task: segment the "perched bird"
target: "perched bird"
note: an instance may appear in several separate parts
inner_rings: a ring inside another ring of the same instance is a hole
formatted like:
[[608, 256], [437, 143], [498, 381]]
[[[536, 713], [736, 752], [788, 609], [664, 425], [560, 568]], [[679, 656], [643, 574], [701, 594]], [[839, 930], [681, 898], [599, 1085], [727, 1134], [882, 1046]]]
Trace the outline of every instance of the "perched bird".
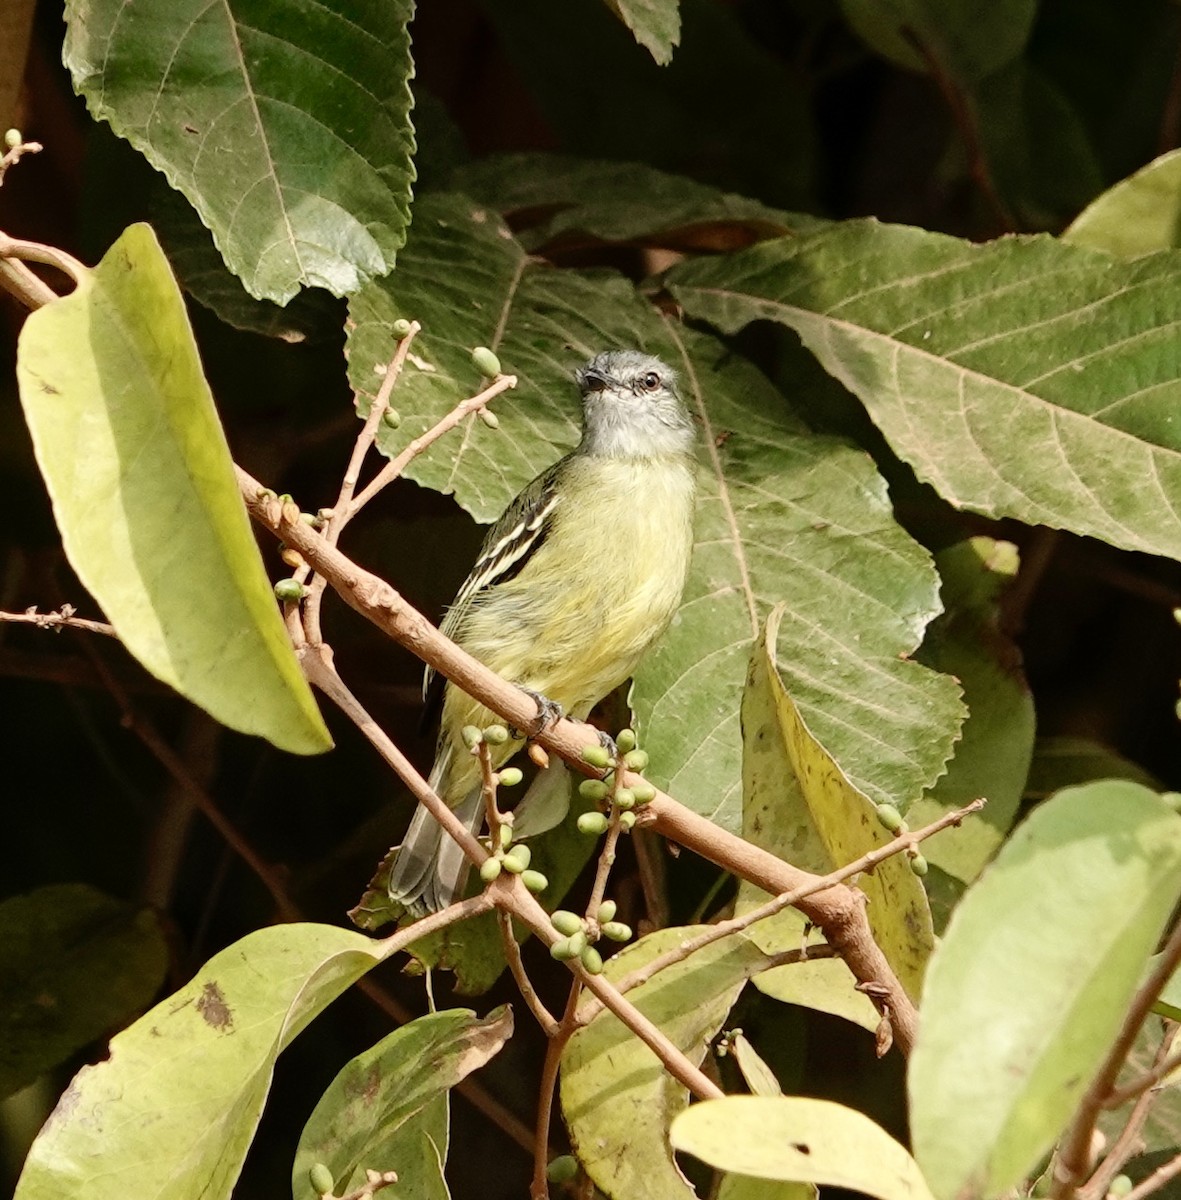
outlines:
[[[585, 410], [580, 445], [526, 486], [487, 534], [479, 558], [440, 626], [445, 634], [502, 677], [556, 704], [573, 719], [585, 719], [595, 704], [631, 675], [643, 654], [668, 625], [680, 601], [690, 559], [694, 494], [694, 426], [678, 393], [675, 373], [659, 359], [632, 349], [600, 353], [575, 375]], [[417, 810], [390, 873], [390, 896], [415, 917], [450, 904], [466, 877], [466, 859], [425, 808]], [[461, 741], [464, 726], [488, 727], [500, 718], [448, 682], [443, 693], [441, 729], [430, 785], [476, 833], [483, 818], [479, 761]], [[524, 742], [514, 739], [493, 749], [495, 766], [504, 763]], [[432, 673], [428, 668], [423, 693], [431, 690]]]

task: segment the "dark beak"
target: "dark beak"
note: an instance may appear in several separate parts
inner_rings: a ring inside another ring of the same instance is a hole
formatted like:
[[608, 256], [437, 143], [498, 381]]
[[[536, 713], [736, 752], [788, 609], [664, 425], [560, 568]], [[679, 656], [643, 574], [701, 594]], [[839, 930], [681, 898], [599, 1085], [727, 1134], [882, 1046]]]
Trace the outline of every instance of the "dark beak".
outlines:
[[609, 377], [596, 369], [588, 367], [578, 372], [578, 381], [580, 388], [584, 393], [594, 391], [601, 391], [608, 387], [610, 381]]

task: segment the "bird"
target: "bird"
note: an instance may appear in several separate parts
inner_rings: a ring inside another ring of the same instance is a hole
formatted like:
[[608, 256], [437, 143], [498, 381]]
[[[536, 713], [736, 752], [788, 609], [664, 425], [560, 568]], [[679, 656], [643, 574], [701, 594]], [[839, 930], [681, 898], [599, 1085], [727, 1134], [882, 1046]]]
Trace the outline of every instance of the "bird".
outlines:
[[[695, 426], [679, 392], [677, 373], [658, 358], [633, 348], [600, 352], [574, 374], [583, 405], [583, 431], [577, 447], [529, 483], [488, 531], [476, 562], [441, 623], [441, 631], [492, 670], [537, 698], [541, 712], [561, 712], [583, 721], [598, 702], [631, 676], [645, 652], [670, 624], [679, 605], [690, 563], [695, 492]], [[468, 865], [462, 852], [425, 807], [420, 806], [392, 863], [389, 878], [390, 899], [413, 919], [445, 908], [463, 887]], [[486, 728], [501, 718], [448, 681], [442, 688], [442, 716], [430, 786], [476, 834], [484, 818], [479, 760], [462, 740], [464, 727]], [[492, 747], [494, 769], [504, 764], [525, 742], [516, 729], [508, 741]], [[423, 698], [437, 690], [441, 680], [427, 667]], [[538, 776], [558, 777], [556, 763]]]

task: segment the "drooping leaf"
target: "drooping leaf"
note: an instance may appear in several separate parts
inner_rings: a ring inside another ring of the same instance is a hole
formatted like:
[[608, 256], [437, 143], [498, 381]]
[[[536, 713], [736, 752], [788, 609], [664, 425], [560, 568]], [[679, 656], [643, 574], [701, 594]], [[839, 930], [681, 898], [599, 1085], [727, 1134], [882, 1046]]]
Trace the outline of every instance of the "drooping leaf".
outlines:
[[667, 283], [684, 308], [730, 332], [763, 317], [794, 327], [826, 369], [859, 396], [895, 451], [954, 506], [1099, 537], [1121, 547], [1181, 558], [1181, 429], [1173, 417], [1181, 387], [1181, 356], [1174, 331], [1181, 316], [1181, 257], [1164, 253], [1128, 264], [1045, 237], [1010, 238], [980, 246], [910, 228], [857, 221], [809, 237], [764, 243], [729, 257], [686, 264], [671, 271]]
[[[667, 1140], [670, 1121], [688, 1105], [687, 1089], [671, 1077], [650, 1049], [609, 1012], [603, 1011], [572, 1037], [562, 1057], [560, 1084], [561, 1105], [575, 1151], [588, 1175], [607, 1195], [625, 1195], [636, 1200], [691, 1200], [696, 1195], [676, 1165]], [[711, 944], [626, 994], [695, 1064], [702, 1062], [710, 1039], [717, 1033], [747, 979], [767, 964], [764, 954], [745, 938], [738, 934]], [[680, 927], [657, 931], [626, 947], [607, 962], [606, 975], [615, 982], [706, 927]], [[626, 1152], [637, 1145], [645, 1147], [645, 1153]]]
[[[780, 608], [767, 619], [765, 633], [753, 651], [742, 707], [744, 743], [743, 785], [744, 795], [743, 834], [750, 840], [808, 870], [824, 875], [891, 841], [892, 835], [880, 824], [874, 803], [850, 781], [809, 727], [788, 686], [781, 679], [769, 648], [778, 642]], [[933, 948], [931, 917], [923, 887], [904, 855], [894, 855], [856, 882], [868, 898], [867, 914], [874, 936], [909, 995], [918, 998], [925, 964]], [[808, 974], [797, 974], [797, 964], [788, 965], [759, 978], [760, 989], [780, 999], [832, 1011], [875, 1029], [853, 989], [853, 979], [842, 961], [825, 960], [808, 965]], [[800, 934], [798, 918], [789, 918], [780, 927], [777, 916], [752, 927], [748, 936], [769, 951], [785, 948], [786, 937]], [[744, 883], [740, 888], [738, 910], [744, 912], [768, 900], [766, 894]], [[815, 1004], [809, 986], [814, 978], [818, 986]], [[846, 994], [832, 993], [841, 982]]]
[[630, 29], [638, 42], [650, 52], [656, 63], [666, 65], [671, 61], [674, 50], [680, 40], [680, 27], [679, 0], [605, 0], [608, 6]]
[[334, 1193], [343, 1196], [365, 1184], [365, 1170], [396, 1171], [400, 1190], [413, 1196], [445, 1198], [448, 1194], [440, 1169], [446, 1154], [449, 1129], [448, 1089], [493, 1058], [513, 1032], [512, 1009], [500, 1007], [481, 1020], [468, 1010], [452, 1009], [425, 1015], [403, 1026], [346, 1065], [325, 1092], [303, 1130], [292, 1171], [293, 1200], [314, 1200], [319, 1195], [310, 1184], [309, 1169], [318, 1162], [326, 1164], [334, 1177]]
[[140, 0], [129, 6], [117, 0], [69, 0], [64, 60], [92, 112], [138, 148], [199, 211], [226, 261], [252, 295], [285, 304], [302, 286], [313, 285], [342, 296], [391, 269], [408, 224], [414, 138], [410, 121], [412, 68], [407, 27], [413, 8], [411, 0], [359, 5], [338, 0], [306, 7], [276, 6], [253, 0], [211, 6], [198, 0]]
[[24, 411], [70, 564], [108, 616], [126, 647], [145, 668], [229, 727], [263, 737], [294, 753], [322, 753], [332, 742], [291, 648], [239, 495], [229, 451], [200, 362], [179, 291], [149, 226], [131, 227], [71, 294], [32, 313], [20, 333], [17, 370]]
[[671, 1139], [675, 1149], [689, 1153], [721, 1170], [768, 1180], [807, 1182], [844, 1188], [886, 1200], [932, 1200], [919, 1167], [903, 1147], [863, 1113], [829, 1101], [798, 1097], [730, 1096], [695, 1104], [673, 1121]]
[[1035, 723], [1033, 700], [1022, 671], [1020, 651], [1001, 629], [997, 600], [1017, 571], [1016, 547], [988, 538], [976, 538], [947, 548], [935, 557], [943, 582], [942, 595], [948, 610], [931, 625], [919, 654], [920, 661], [961, 681], [969, 714], [946, 775], [906, 815], [914, 830], [982, 796], [988, 801], [984, 810], [957, 828], [946, 829], [924, 844], [923, 852], [928, 861], [966, 883], [974, 879], [999, 846], [1014, 820], [1026, 787], [1033, 750]]
[[149, 1004], [162, 983], [167, 965], [167, 950], [158, 919], [150, 911], [113, 898], [84, 884], [51, 885], [0, 903], [0, 1029], [0, 1099], [18, 1090], [89, 1043], [128, 1022]]
[[919, 1038], [910, 1064], [909, 1087], [914, 1152], [935, 1195], [942, 1200], [995, 1196], [1016, 1184], [1058, 1137], [1116, 1033], [1149, 956], [1181, 890], [1181, 819], [1158, 797], [1133, 783], [1109, 782], [1065, 790], [1044, 803], [1017, 830], [956, 908], [928, 970]]
[[1161, 250], [1181, 247], [1181, 150], [1173, 150], [1158, 157], [1135, 173], [1096, 197], [1061, 236], [1064, 241], [1102, 251], [1124, 259], [1131, 259]]
[[729, 1054], [734, 1058], [745, 1081], [752, 1094], [768, 1096], [782, 1095], [782, 1088], [774, 1074], [740, 1029], [726, 1035], [726, 1046]]
[[1153, 790], [1160, 790], [1159, 781], [1141, 766], [1123, 757], [1109, 746], [1088, 738], [1069, 736], [1045, 736], [1036, 740], [1025, 795], [1032, 800], [1043, 799], [1064, 788], [1102, 780], [1119, 779], [1131, 781]]
[[256, 931], [211, 959], [193, 980], [112, 1040], [109, 1060], [81, 1070], [30, 1149], [15, 1200], [56, 1200], [71, 1194], [94, 1200], [194, 1196], [215, 1200], [229, 1198], [262, 1111], [277, 1056], [316, 1015], [382, 957], [382, 944], [357, 933], [319, 925], [280, 925]]

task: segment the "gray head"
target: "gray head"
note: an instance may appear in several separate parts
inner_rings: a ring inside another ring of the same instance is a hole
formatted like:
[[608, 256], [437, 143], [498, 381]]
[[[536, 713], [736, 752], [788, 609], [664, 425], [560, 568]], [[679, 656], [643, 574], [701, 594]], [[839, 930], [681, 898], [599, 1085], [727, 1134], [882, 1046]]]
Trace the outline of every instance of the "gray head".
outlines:
[[660, 359], [635, 350], [601, 352], [575, 375], [583, 399], [585, 419], [582, 450], [587, 453], [611, 456], [643, 456], [690, 452], [694, 439], [693, 425], [678, 392], [676, 373]]

